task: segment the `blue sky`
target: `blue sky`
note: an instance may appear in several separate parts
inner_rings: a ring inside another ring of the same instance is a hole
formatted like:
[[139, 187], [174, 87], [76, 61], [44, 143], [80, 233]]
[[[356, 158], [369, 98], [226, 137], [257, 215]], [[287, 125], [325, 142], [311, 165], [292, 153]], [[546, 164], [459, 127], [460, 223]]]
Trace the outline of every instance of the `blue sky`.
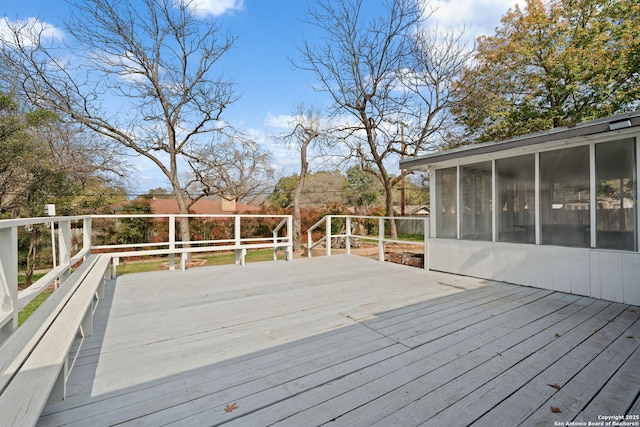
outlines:
[[[285, 131], [282, 126], [291, 114], [296, 104], [317, 102], [321, 100], [321, 95], [312, 91], [309, 86], [315, 76], [294, 68], [289, 59], [298, 60], [297, 48], [301, 46], [303, 37], [312, 41], [315, 36], [313, 28], [304, 22], [305, 13], [311, 0], [198, 0], [201, 8], [209, 10], [209, 15], [218, 19], [224, 28], [238, 37], [234, 48], [223, 60], [224, 74], [237, 82], [240, 100], [228, 108], [222, 118], [252, 135], [273, 153], [274, 164], [281, 175], [288, 175], [297, 171], [296, 155], [282, 146], [275, 144], [271, 135], [278, 135]], [[501, 16], [517, 3], [523, 4], [522, 0], [437, 0], [428, 3], [437, 10], [434, 15], [441, 29], [451, 29], [466, 25], [469, 41], [482, 34], [491, 34], [499, 22]], [[10, 20], [36, 18], [62, 30], [62, 21], [69, 13], [69, 7], [64, 0], [0, 0], [0, 13]], [[160, 186], [166, 186], [166, 182], [149, 161], [136, 159], [138, 188], [132, 190], [141, 192]], [[367, 7], [380, 8], [384, 0], [363, 0]]]

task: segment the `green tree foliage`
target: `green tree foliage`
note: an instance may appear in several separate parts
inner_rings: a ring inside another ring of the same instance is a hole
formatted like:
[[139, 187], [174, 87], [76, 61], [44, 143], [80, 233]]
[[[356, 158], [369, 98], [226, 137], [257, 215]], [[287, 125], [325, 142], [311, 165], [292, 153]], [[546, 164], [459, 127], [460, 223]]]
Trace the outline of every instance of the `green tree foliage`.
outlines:
[[366, 213], [373, 206], [379, 203], [383, 195], [384, 191], [383, 187], [373, 175], [363, 171], [359, 166], [353, 166], [347, 170], [346, 175], [347, 182], [344, 188], [346, 198], [349, 205], [359, 208]]
[[5, 212], [10, 212], [24, 216], [41, 216], [45, 203], [59, 203], [64, 206], [63, 200], [53, 200], [58, 196], [71, 194], [69, 190], [72, 185], [66, 178], [65, 174], [56, 169], [49, 147], [45, 144], [40, 143], [33, 135], [55, 120], [55, 115], [48, 111], [40, 109], [26, 110], [22, 109], [19, 104], [10, 94], [0, 93], [0, 208]]
[[285, 177], [279, 179], [270, 195], [266, 197], [273, 207], [278, 208], [286, 208], [292, 204], [294, 190], [297, 183], [299, 175], [297, 174], [292, 174], [292, 175]]
[[560, 126], [569, 126], [579, 122], [636, 109], [640, 104], [640, 4], [635, 0], [527, 0], [524, 8], [516, 7], [504, 16], [494, 35], [479, 38], [475, 61], [466, 71], [457, 92], [462, 105], [455, 112], [465, 131], [463, 143], [501, 139]]
[[[149, 235], [153, 228], [153, 222], [152, 218], [133, 217], [135, 218], [123, 218], [120, 223], [116, 231], [116, 241], [119, 243], [131, 244], [136, 243], [143, 243], [149, 241]], [[149, 199], [137, 199], [130, 202], [124, 206], [121, 212], [123, 214], [152, 214]]]
[[[347, 201], [343, 191], [346, 183], [346, 178], [340, 171], [319, 171], [314, 173], [310, 173], [306, 176], [300, 197], [300, 205], [305, 207], [314, 206], [345, 205]], [[293, 201], [293, 196], [298, 179], [298, 174], [294, 174], [290, 176], [282, 178], [277, 182], [272, 192], [267, 198], [274, 208], [286, 208], [291, 206]]]
[[156, 198], [157, 199], [169, 199], [173, 198], [173, 196], [170, 192], [170, 191], [166, 189], [161, 187], [156, 187], [158, 188], [150, 189], [146, 194], [142, 195], [143, 198], [150, 199]]
[[0, 207], [4, 213], [14, 210], [17, 206], [16, 197], [28, 182], [28, 166], [42, 158], [36, 147], [30, 147], [28, 133], [30, 126], [35, 124], [38, 113], [32, 114], [22, 112], [18, 104], [10, 94], [0, 93]]

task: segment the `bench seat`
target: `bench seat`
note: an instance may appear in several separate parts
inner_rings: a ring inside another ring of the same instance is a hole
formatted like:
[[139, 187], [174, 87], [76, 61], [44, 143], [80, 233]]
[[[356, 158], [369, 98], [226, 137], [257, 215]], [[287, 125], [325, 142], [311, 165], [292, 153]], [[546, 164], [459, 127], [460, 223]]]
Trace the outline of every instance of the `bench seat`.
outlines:
[[104, 255], [90, 255], [85, 261], [4, 343], [0, 348], [0, 411], [3, 425], [20, 426], [35, 425], [46, 402], [64, 399], [65, 394], [65, 384], [68, 371], [68, 354], [79, 331], [84, 336], [92, 334], [92, 317], [96, 300], [102, 297], [110, 263], [110, 256]]

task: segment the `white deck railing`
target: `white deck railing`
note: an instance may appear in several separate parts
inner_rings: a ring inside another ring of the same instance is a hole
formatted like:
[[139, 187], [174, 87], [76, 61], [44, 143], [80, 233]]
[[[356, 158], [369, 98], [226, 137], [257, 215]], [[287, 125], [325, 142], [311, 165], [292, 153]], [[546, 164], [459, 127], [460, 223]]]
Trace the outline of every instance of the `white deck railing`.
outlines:
[[[159, 255], [169, 255], [169, 269], [175, 269], [175, 255], [180, 256], [180, 266], [184, 269], [187, 254], [199, 252], [235, 251], [236, 263], [243, 264], [248, 249], [273, 249], [275, 261], [278, 251], [284, 251], [284, 259], [292, 259], [292, 218], [288, 215], [101, 215], [66, 217], [56, 217], [0, 220], [0, 343], [18, 327], [18, 312], [51, 285], [64, 281], [71, 273], [73, 267], [92, 252], [108, 252], [114, 260], [114, 269], [120, 258]], [[53, 236], [50, 250], [56, 263], [45, 275], [23, 290], [18, 290], [19, 257], [18, 252], [19, 229], [25, 227], [29, 228], [39, 224], [44, 225], [54, 224], [51, 230]], [[113, 227], [120, 226], [126, 220], [148, 221], [151, 229], [161, 225], [166, 226], [167, 240], [135, 243], [96, 244], [98, 222], [110, 222]], [[211, 239], [198, 236], [192, 231], [189, 242], [176, 239], [177, 222], [184, 217], [210, 225], [214, 223], [224, 230], [225, 238]], [[257, 236], [242, 228], [264, 219], [280, 220], [275, 227]]]
[[[385, 244], [415, 245], [424, 248], [424, 268], [428, 268], [427, 262], [428, 258], [429, 217], [388, 217], [345, 215], [327, 215], [307, 230], [308, 256], [312, 257], [312, 250], [323, 244], [327, 256], [331, 256], [333, 244], [339, 239], [344, 239], [345, 254], [351, 254], [352, 241], [356, 240], [377, 244], [378, 250], [378, 260], [385, 261]], [[412, 231], [406, 234], [421, 236], [421, 240], [413, 240], [391, 239], [387, 225], [388, 221], [396, 221], [397, 227], [401, 221], [408, 225]], [[378, 229], [376, 234], [364, 234], [357, 231], [367, 229], [371, 225]], [[324, 235], [314, 243], [313, 239], [313, 233], [320, 231]], [[339, 231], [334, 233], [332, 229], [338, 221]]]

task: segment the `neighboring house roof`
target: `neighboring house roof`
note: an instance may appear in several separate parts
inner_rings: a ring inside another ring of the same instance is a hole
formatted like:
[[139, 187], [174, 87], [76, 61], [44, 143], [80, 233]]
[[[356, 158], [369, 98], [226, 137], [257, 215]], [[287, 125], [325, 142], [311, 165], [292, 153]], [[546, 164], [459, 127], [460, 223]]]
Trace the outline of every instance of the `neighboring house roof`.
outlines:
[[[251, 212], [257, 212], [261, 208], [254, 206], [239, 202], [235, 202], [235, 208], [224, 206], [220, 199], [212, 199], [202, 198], [189, 207], [189, 213], [194, 214], [227, 214]], [[153, 214], [178, 214], [180, 213], [176, 199], [158, 199], [154, 198], [149, 200], [149, 203]], [[126, 205], [126, 203], [119, 205], [121, 206]]]
[[482, 143], [469, 145], [458, 148], [405, 159], [400, 161], [400, 169], [420, 169], [434, 163], [457, 159], [469, 156], [493, 153], [506, 150], [515, 149], [576, 137], [586, 137], [590, 135], [595, 135], [627, 128], [640, 126], [640, 110], [635, 112], [613, 116], [581, 123], [571, 127], [562, 127], [540, 132], [525, 135], [502, 141]]
[[[430, 208], [428, 204], [423, 204], [421, 205], [405, 205], [405, 215], [409, 216], [424, 215], [430, 215]], [[393, 205], [394, 213], [399, 214], [401, 213], [401, 206]]]

